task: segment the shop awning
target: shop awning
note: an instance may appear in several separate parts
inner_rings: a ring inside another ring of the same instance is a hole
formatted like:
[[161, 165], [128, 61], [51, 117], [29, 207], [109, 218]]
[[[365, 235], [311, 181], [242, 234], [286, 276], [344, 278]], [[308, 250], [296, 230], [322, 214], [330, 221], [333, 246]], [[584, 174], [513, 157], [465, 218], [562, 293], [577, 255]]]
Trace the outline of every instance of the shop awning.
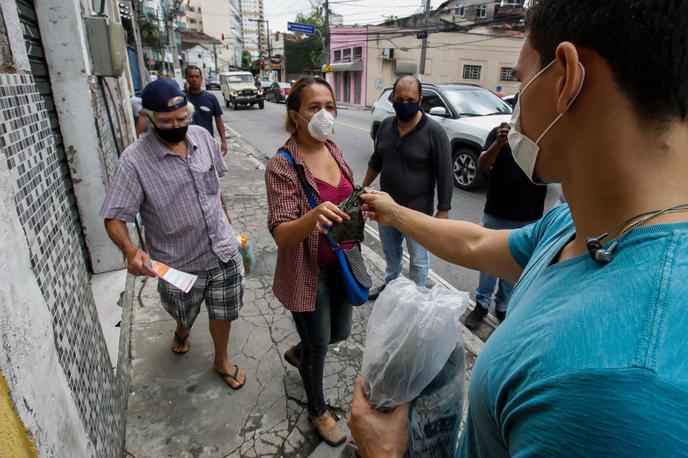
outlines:
[[360, 71], [364, 70], [363, 69], [363, 65], [361, 61], [353, 61], [355, 62], [337, 63], [333, 63], [328, 65], [324, 65], [322, 71], [327, 73], [332, 72]]

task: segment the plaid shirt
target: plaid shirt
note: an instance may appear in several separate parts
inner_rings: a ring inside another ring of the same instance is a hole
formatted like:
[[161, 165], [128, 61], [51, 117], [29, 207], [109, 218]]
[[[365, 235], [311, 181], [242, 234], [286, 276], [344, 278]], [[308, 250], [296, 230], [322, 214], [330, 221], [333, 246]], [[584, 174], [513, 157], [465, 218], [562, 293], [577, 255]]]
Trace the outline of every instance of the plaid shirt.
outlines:
[[146, 247], [151, 258], [183, 271], [205, 271], [219, 266], [219, 259], [227, 263], [238, 250], [237, 238], [221, 206], [219, 178], [225, 175], [227, 171], [218, 144], [204, 128], [191, 125], [187, 132], [188, 152], [186, 160], [174, 154], [151, 131], [123, 152], [100, 213], [103, 218], [132, 222], [139, 210], [145, 227]]
[[[284, 249], [278, 248], [277, 262], [273, 284], [273, 291], [276, 297], [288, 310], [296, 312], [311, 312], [316, 310], [316, 289], [319, 272], [318, 259], [318, 232], [314, 229], [305, 240], [293, 247]], [[265, 176], [269, 211], [268, 216], [268, 229], [272, 233], [279, 224], [296, 220], [312, 209], [296, 172], [287, 159], [280, 155], [275, 155], [268, 164]], [[281, 148], [290, 152], [297, 166], [303, 170], [314, 195], [319, 203], [319, 195], [315, 179], [300, 155], [294, 135]], [[324, 143], [337, 162], [341, 170], [350, 182], [354, 183], [352, 172], [338, 147], [332, 141]]]

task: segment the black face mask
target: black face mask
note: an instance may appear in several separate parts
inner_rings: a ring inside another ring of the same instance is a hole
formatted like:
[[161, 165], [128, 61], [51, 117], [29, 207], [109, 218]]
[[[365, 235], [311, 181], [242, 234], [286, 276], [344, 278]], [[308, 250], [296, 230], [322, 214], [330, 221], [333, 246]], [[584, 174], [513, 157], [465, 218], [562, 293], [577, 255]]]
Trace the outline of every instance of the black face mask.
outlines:
[[412, 120], [416, 115], [420, 109], [420, 102], [393, 102], [393, 107], [398, 118], [403, 122], [408, 122]]
[[168, 129], [162, 129], [154, 125], [154, 129], [156, 133], [164, 142], [172, 144], [181, 143], [179, 142], [183, 141], [187, 133], [188, 126], [174, 128]]

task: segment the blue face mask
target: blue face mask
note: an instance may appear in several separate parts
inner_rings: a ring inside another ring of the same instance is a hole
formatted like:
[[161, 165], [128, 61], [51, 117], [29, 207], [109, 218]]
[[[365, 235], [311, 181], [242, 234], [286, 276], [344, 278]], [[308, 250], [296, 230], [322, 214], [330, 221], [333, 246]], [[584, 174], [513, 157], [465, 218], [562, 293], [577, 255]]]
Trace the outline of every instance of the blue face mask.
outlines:
[[420, 102], [393, 102], [393, 107], [398, 118], [403, 122], [408, 122], [412, 120], [420, 110]]

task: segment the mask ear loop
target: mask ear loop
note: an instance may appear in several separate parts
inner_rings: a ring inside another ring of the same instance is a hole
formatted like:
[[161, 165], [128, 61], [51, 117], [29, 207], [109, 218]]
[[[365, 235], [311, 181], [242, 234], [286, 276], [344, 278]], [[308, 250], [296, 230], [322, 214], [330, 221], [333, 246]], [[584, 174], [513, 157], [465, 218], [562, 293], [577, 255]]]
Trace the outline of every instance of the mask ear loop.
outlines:
[[583, 73], [582, 80], [580, 85], [574, 97], [568, 103], [565, 110], [556, 117], [555, 119], [545, 130], [538, 138], [534, 143], [539, 144], [542, 139], [557, 123], [570, 109], [578, 98], [582, 90], [585, 80], [586, 72], [584, 67], [579, 61], [579, 65]]

